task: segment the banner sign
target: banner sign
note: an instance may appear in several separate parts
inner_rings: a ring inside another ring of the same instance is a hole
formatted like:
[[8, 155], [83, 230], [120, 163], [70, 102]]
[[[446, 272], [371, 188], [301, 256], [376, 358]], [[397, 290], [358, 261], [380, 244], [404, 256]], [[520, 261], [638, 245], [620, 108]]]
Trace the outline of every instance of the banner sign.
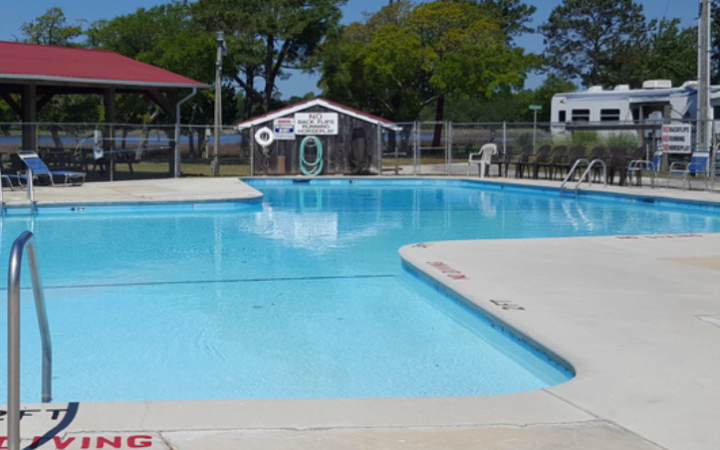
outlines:
[[676, 123], [667, 124], [663, 125], [662, 132], [663, 152], [676, 153], [685, 153], [690, 154], [692, 151], [692, 126], [688, 124], [676, 122]]
[[338, 135], [338, 113], [295, 113], [295, 133], [298, 135]]
[[295, 120], [292, 118], [283, 118], [281, 119], [275, 119], [273, 123], [273, 127], [274, 137], [275, 140], [295, 140]]

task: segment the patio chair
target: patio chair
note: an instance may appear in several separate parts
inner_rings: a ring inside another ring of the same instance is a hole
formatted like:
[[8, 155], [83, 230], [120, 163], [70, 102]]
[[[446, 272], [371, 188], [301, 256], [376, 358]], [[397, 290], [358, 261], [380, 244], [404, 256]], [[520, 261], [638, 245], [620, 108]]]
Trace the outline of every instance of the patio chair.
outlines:
[[[77, 185], [83, 185], [86, 175], [84, 172], [66, 171], [61, 170], [55, 171], [50, 170], [35, 151], [21, 151], [17, 153], [18, 156], [32, 173], [33, 179], [39, 182], [46, 180], [53, 186], [64, 185], [62, 186]], [[56, 176], [62, 180], [62, 184], [56, 184], [55, 180]], [[17, 174], [22, 176], [24, 174]]]
[[656, 152], [652, 159], [648, 159], [643, 147], [638, 147], [627, 167], [627, 177], [626, 175], [625, 185], [632, 185], [633, 174], [636, 176], [636, 186], [642, 186], [642, 178], [645, 173], [649, 174], [651, 181], [651, 187], [654, 188], [657, 172], [659, 168], [662, 155], [662, 150]]
[[553, 179], [554, 174], [554, 170], [555, 164], [559, 163], [563, 159], [567, 153], [567, 146], [563, 145], [559, 145], [552, 148], [551, 152], [546, 159], [536, 161], [536, 171], [535, 178], [539, 178], [539, 173], [540, 169], [544, 169], [545, 179]]
[[508, 175], [508, 171], [511, 164], [515, 164], [515, 178], [523, 178], [523, 172], [525, 167], [528, 162], [530, 157], [532, 154], [534, 149], [532, 145], [525, 145], [520, 152], [514, 154], [506, 160], [505, 165], [505, 170], [506, 178]]
[[618, 175], [618, 186], [624, 186], [629, 161], [627, 148], [622, 146], [614, 146], [609, 148], [609, 158], [607, 159], [608, 183], [612, 185], [616, 174]]
[[[604, 146], [596, 146], [591, 150], [590, 154], [587, 159], [591, 163], [596, 160], [607, 161], [607, 148]], [[598, 181], [601, 179], [603, 172], [603, 167], [600, 165], [595, 165], [592, 169], [591, 177], [592, 181]]]
[[537, 153], [534, 156], [531, 161], [529, 161], [525, 164], [531, 171], [533, 179], [538, 179], [540, 167], [545, 165], [551, 163], [551, 157], [552, 147], [549, 145], [544, 145], [539, 148]]
[[553, 169], [553, 174], [558, 173], [563, 178], [568, 175], [570, 170], [576, 162], [577, 160], [585, 158], [586, 149], [583, 145], [577, 145], [570, 148], [568, 152], [561, 160], [554, 162]]
[[692, 154], [690, 162], [673, 162], [670, 166], [666, 183], [666, 188], [668, 188], [671, 179], [673, 175], [682, 177], [681, 189], [685, 189], [685, 183], [687, 182], [689, 189], [691, 186], [691, 178], [703, 179], [705, 183], [705, 188], [708, 189], [708, 171], [709, 153], [703, 152], [696, 152]]
[[478, 153], [470, 153], [468, 159], [468, 167], [467, 174], [469, 174], [471, 164], [478, 164], [480, 178], [484, 178], [487, 170], [490, 166], [492, 160], [492, 156], [498, 154], [497, 145], [493, 143], [487, 143], [482, 146]]

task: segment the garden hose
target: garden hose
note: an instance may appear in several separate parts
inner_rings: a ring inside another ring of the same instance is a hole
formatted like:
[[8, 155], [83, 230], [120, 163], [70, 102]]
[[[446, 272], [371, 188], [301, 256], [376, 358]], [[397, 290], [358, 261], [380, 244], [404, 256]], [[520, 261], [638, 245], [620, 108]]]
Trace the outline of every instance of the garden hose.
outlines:
[[[302, 140], [300, 148], [300, 168], [302, 173], [307, 176], [315, 176], [321, 173], [323, 169], [323, 149], [321, 141], [315, 136], [307, 136]], [[311, 163], [306, 160], [305, 155], [305, 151], [306, 145], [315, 146], [317, 149], [315, 161]], [[309, 144], [311, 140], [313, 144]]]

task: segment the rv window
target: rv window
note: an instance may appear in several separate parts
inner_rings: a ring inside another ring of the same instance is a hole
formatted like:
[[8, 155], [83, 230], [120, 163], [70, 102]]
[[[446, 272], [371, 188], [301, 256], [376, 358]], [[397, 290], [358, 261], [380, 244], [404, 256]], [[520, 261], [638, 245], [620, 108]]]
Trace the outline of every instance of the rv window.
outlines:
[[618, 109], [602, 109], [600, 113], [600, 120], [603, 121], [620, 121], [620, 110]]
[[572, 110], [572, 121], [575, 122], [586, 122], [590, 121], [590, 110], [586, 109], [578, 110], [580, 109], [576, 110]]
[[559, 111], [558, 112], [558, 121], [561, 123], [566, 122], [566, 112], [565, 110], [561, 110]]

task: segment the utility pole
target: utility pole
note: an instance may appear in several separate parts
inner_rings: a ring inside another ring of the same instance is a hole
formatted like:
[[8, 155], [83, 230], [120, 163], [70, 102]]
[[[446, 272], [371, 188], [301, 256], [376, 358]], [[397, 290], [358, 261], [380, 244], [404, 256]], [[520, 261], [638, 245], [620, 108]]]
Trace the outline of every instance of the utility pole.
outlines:
[[220, 128], [222, 121], [221, 81], [222, 65], [222, 58], [225, 53], [224, 34], [222, 31], [217, 31], [217, 49], [216, 66], [215, 89], [215, 103], [214, 126], [214, 151], [211, 166], [213, 176], [219, 176], [219, 162], [218, 151], [220, 143]]
[[710, 54], [711, 48], [710, 44], [711, 38], [711, 7], [710, 0], [700, 0], [700, 19], [698, 35], [698, 90], [697, 97], [698, 103], [696, 137], [697, 144], [696, 149], [699, 152], [704, 152], [706, 158], [711, 149], [712, 141], [712, 128], [710, 104]]

